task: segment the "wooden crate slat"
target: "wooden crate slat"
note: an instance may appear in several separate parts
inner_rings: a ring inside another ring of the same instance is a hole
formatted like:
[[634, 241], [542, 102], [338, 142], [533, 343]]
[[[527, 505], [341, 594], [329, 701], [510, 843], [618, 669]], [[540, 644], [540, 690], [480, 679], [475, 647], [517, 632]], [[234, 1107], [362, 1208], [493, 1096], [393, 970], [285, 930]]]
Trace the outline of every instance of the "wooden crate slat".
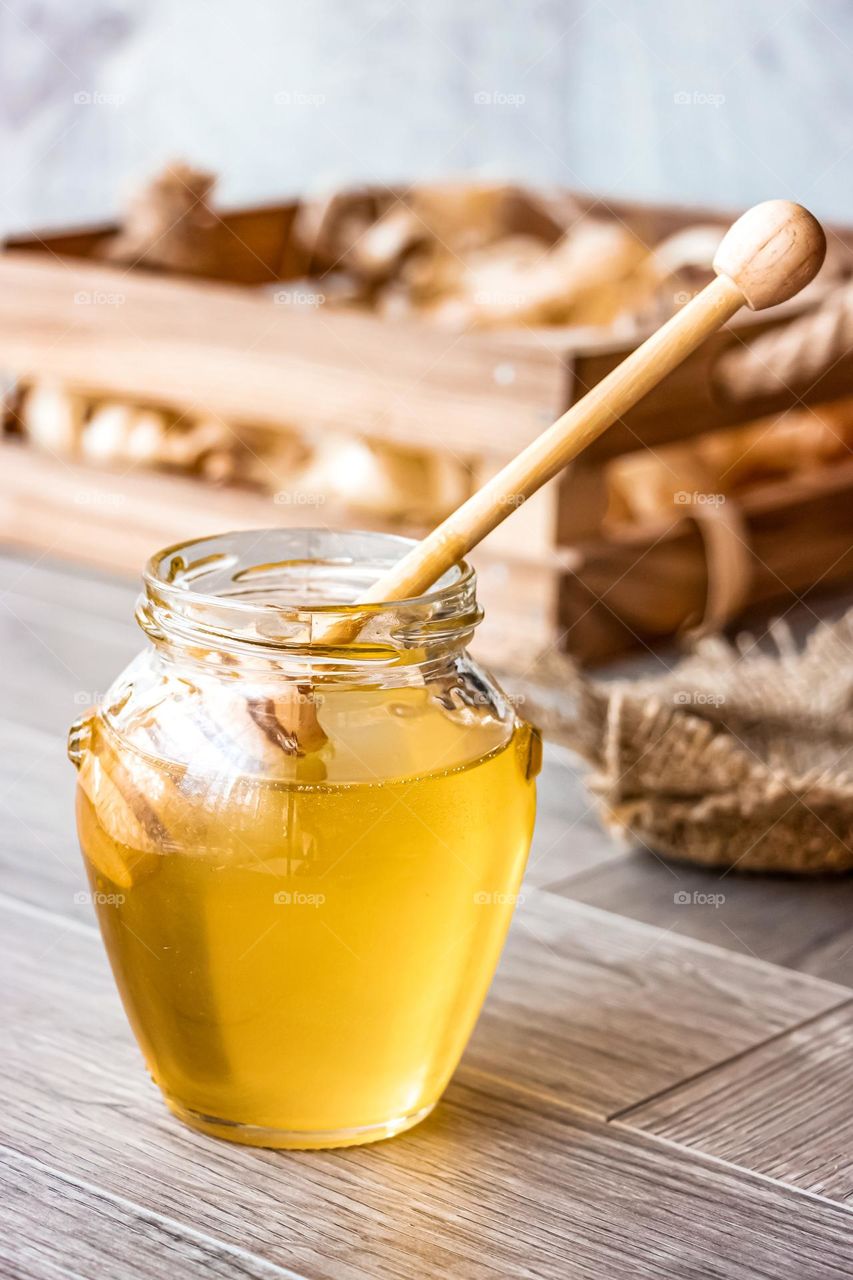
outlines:
[[336, 430], [428, 449], [441, 449], [461, 458], [513, 454], [543, 429], [560, 408], [565, 377], [559, 363], [547, 351], [512, 355], [512, 380], [499, 386], [495, 374], [506, 363], [502, 346], [481, 338], [426, 331], [420, 325], [387, 325], [373, 316], [319, 309], [313, 312], [249, 294], [241, 287], [172, 280], [80, 264], [62, 265], [9, 254], [0, 257], [0, 369], [26, 378], [49, 374], [91, 394], [161, 404], [194, 414], [212, 413], [232, 422], [313, 430]]

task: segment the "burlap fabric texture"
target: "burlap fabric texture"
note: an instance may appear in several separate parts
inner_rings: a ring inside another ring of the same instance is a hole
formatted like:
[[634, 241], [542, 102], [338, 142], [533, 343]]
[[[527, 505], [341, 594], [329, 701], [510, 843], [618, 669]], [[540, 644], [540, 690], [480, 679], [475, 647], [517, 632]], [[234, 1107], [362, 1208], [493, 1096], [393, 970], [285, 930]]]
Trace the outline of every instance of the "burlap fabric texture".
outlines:
[[799, 651], [784, 626], [774, 628], [775, 652], [761, 651], [746, 638], [734, 646], [718, 638], [705, 638], [672, 672], [650, 678], [609, 682], [586, 678], [562, 659], [550, 659], [525, 686], [525, 712], [590, 762], [589, 788], [600, 801], [605, 822], [654, 851], [681, 860], [740, 871], [815, 874], [844, 872], [853, 868], [853, 610], [838, 622], [819, 626]]

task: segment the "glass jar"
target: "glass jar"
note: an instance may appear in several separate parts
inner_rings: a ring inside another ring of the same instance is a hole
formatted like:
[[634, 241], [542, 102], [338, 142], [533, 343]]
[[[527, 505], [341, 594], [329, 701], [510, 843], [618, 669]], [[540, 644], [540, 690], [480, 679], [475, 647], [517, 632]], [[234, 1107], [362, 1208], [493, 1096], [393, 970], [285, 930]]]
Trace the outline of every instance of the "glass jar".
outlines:
[[[328, 1147], [378, 1140], [418, 1123], [436, 1103], [463, 1052], [497, 963], [528, 853], [534, 817], [540, 739], [464, 650], [479, 617], [472, 569], [459, 564], [422, 598], [355, 609], [350, 603], [411, 546], [408, 540], [378, 534], [275, 530], [234, 533], [170, 547], [148, 562], [136, 617], [152, 643], [113, 684], [105, 700], [73, 725], [68, 753], [78, 770], [78, 830], [104, 940], [126, 1011], [154, 1079], [174, 1112], [195, 1128], [240, 1142], [273, 1147]], [[363, 624], [351, 644], [323, 643], [331, 622], [358, 615]]]

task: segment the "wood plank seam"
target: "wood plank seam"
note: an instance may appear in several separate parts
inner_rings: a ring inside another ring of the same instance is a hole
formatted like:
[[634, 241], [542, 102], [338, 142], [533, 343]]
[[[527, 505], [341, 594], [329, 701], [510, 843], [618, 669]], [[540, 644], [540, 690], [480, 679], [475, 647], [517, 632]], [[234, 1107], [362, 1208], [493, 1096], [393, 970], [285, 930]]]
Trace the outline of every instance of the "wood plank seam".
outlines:
[[787, 1027], [759, 1042], [749, 1046], [727, 1058], [685, 1077], [681, 1080], [611, 1113], [606, 1118], [608, 1123], [619, 1123], [633, 1129], [627, 1122], [627, 1117], [647, 1106], [675, 1093], [720, 1070], [725, 1068], [774, 1043], [778, 1042], [831, 1015], [835, 1014], [853, 1004], [853, 995], [837, 1004], [820, 1011], [794, 1025]]
[[771, 1176], [695, 1147], [690, 1147], [654, 1132], [639, 1129], [620, 1121], [612, 1122], [614, 1129], [621, 1129], [633, 1135], [640, 1133], [677, 1157], [688, 1155], [715, 1168], [730, 1172], [734, 1171], [741, 1177], [790, 1194], [801, 1196], [824, 1207], [853, 1218], [853, 1207], [821, 1194]]
[[534, 1104], [541, 1104], [599, 1123], [605, 1123], [634, 1134], [640, 1133], [673, 1152], [693, 1156], [783, 1190], [801, 1194], [824, 1205], [853, 1214], [853, 1206], [722, 1157], [696, 1146], [676, 1141], [654, 1131], [633, 1125], [624, 1118], [667, 1095], [676, 1094], [684, 1087], [713, 1074], [750, 1055], [852, 1005], [853, 997], [812, 1016], [714, 1064], [605, 1117], [593, 1105], [586, 1106], [551, 1092], [526, 1087], [511, 1079], [463, 1064], [458, 1072], [469, 1086], [479, 1087], [486, 1097], [495, 1097], [509, 1094], [522, 1109], [534, 1111]]
[[0, 1156], [7, 1155], [13, 1160], [39, 1171], [61, 1182], [75, 1187], [93, 1196], [126, 1209], [143, 1219], [167, 1228], [170, 1232], [186, 1236], [218, 1249], [224, 1254], [250, 1262], [256, 1267], [284, 1280], [308, 1280], [303, 1273], [295, 1272], [192, 1226], [112, 1192], [102, 1186], [74, 1176], [4, 1144], [0, 1144]]
[[[652, 1146], [657, 1145], [681, 1159], [688, 1158], [728, 1172], [734, 1171], [747, 1182], [751, 1180], [787, 1193], [800, 1195], [829, 1209], [853, 1216], [853, 1205], [848, 1205], [818, 1193], [735, 1163], [696, 1147], [689, 1147], [652, 1131], [640, 1130], [622, 1122], [602, 1121], [601, 1116], [588, 1116], [597, 1124], [607, 1125], [612, 1123], [615, 1130], [622, 1129], [628, 1134], [650, 1139]], [[512, 1102], [522, 1110], [538, 1114], [530, 1103], [540, 1101], [572, 1114], [578, 1114], [579, 1109], [553, 1098], [540, 1098], [531, 1090], [531, 1096], [526, 1103], [513, 1095]], [[482, 1090], [483, 1096], [488, 1099], [497, 1096]], [[466, 1073], [466, 1086], [476, 1089], [467, 1078], [471, 1071]], [[515, 1094], [521, 1092], [510, 1085], [510, 1093]]]
[[849, 1063], [853, 1034], [853, 1004], [848, 1003], [760, 1049], [671, 1092], [634, 1112], [627, 1123], [632, 1129], [654, 1133], [691, 1150], [702, 1150], [737, 1167], [746, 1167], [788, 1185], [811, 1191], [853, 1210], [853, 1162], [850, 1154], [853, 1129], [849, 1084]]

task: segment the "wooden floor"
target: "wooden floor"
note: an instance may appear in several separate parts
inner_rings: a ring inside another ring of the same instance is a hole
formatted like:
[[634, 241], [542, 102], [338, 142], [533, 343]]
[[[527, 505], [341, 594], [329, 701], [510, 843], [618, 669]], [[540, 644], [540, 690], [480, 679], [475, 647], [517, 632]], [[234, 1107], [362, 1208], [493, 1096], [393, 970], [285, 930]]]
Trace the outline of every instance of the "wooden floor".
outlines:
[[132, 621], [133, 586], [10, 555], [0, 558], [0, 801], [5, 839], [0, 844], [0, 901], [3, 1001], [0, 1275], [29, 1280], [304, 1276], [342, 1280], [527, 1277], [603, 1280], [781, 1277], [812, 1280], [853, 1275], [853, 879], [834, 882], [718, 877], [618, 847], [603, 833], [570, 757], [548, 748], [540, 789], [540, 818], [525, 891], [493, 989], [467, 1054], [440, 1108], [411, 1134], [378, 1146], [339, 1152], [280, 1154], [230, 1146], [185, 1130], [165, 1112], [124, 1021], [88, 903], [72, 823], [73, 772], [64, 755], [64, 731], [78, 710], [96, 698], [141, 643]]

